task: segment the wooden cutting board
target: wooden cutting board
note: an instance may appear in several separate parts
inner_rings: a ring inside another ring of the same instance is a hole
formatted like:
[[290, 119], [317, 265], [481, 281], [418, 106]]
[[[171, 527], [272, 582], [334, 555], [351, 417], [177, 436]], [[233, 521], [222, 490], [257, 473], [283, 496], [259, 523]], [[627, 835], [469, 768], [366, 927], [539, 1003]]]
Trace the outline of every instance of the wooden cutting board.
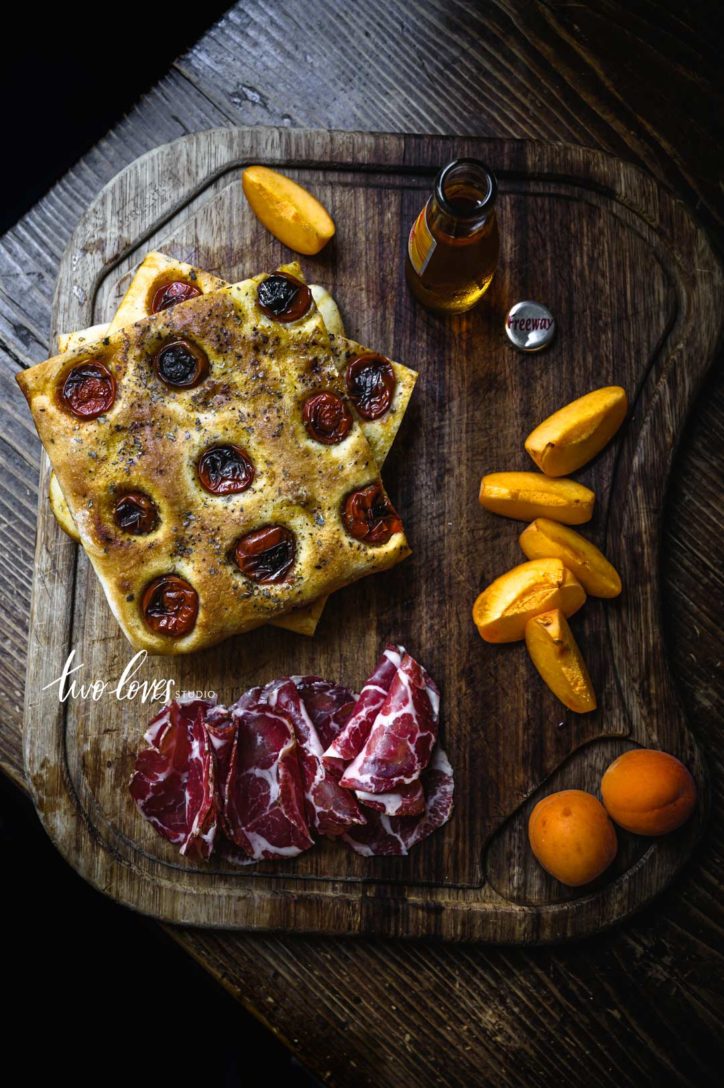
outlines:
[[[148, 659], [135, 679], [172, 678], [180, 689], [213, 690], [227, 703], [252, 684], [290, 673], [317, 673], [359, 688], [388, 637], [404, 643], [429, 669], [443, 691], [443, 740], [456, 773], [456, 809], [450, 823], [404, 858], [366, 860], [327, 840], [293, 862], [267, 863], [243, 870], [187, 862], [141, 819], [126, 788], [150, 708], [107, 692], [96, 699], [58, 701], [57, 680], [72, 649], [80, 680], [116, 683], [131, 656], [84, 554], [59, 531], [46, 503], [48, 464], [42, 474], [26, 700], [25, 758], [27, 774], [41, 819], [58, 848], [86, 879], [121, 902], [166, 921], [206, 926], [530, 942], [584, 935], [610, 924], [651, 899], [685, 861], [702, 829], [707, 795], [705, 771], [669, 675], [660, 619], [658, 542], [670, 461], [689, 406], [715, 351], [720, 329], [721, 273], [705, 238], [685, 209], [649, 177], [615, 158], [581, 148], [522, 141], [225, 128], [192, 135], [152, 151], [122, 172], [102, 191], [80, 222], [61, 264], [54, 306], [54, 333], [109, 320], [142, 255], [154, 247], [234, 281], [275, 266], [291, 254], [259, 225], [242, 196], [239, 170], [253, 161], [271, 164], [312, 187], [337, 220], [337, 240], [317, 258], [303, 260], [305, 275], [335, 293], [351, 336], [420, 370], [420, 381], [383, 476], [404, 518], [415, 555], [392, 572], [366, 580], [333, 596], [313, 641], [269, 627], [192, 657]], [[534, 424], [572, 398], [603, 384], [625, 385], [633, 405], [629, 422], [613, 444], [578, 476], [598, 495], [596, 519], [585, 530], [620, 570], [626, 591], [616, 602], [590, 600], [573, 623], [598, 691], [600, 710], [585, 717], [566, 712], [539, 680], [521, 644], [494, 647], [481, 642], [470, 619], [471, 604], [486, 582], [523, 559], [516, 543], [521, 524], [485, 513], [476, 502], [480, 475], [491, 470], [531, 469], [522, 441]], [[540, 870], [526, 846], [526, 816], [540, 795], [565, 786], [596, 790], [603, 767], [634, 744], [662, 747], [683, 759], [697, 777], [703, 802], [694, 822], [660, 842], [620, 834], [619, 857], [605, 878], [583, 890], [567, 890]], [[459, 155], [481, 157], [498, 173], [502, 253], [494, 287], [479, 308], [463, 317], [439, 318], [418, 307], [404, 286], [403, 263], [407, 234], [441, 164]], [[525, 297], [545, 302], [559, 320], [555, 345], [538, 356], [521, 356], [506, 341], [502, 323], [508, 306]]]

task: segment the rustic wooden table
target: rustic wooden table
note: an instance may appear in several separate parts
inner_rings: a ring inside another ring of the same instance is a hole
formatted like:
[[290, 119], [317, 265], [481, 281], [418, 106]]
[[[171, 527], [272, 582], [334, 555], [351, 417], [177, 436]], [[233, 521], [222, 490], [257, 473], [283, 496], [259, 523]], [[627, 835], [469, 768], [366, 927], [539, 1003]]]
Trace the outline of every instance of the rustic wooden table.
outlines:
[[[40, 447], [13, 374], [47, 355], [51, 300], [58, 263], [76, 219], [103, 185], [135, 156], [187, 132], [224, 124], [265, 124], [541, 138], [604, 148], [647, 168], [693, 208], [721, 254], [724, 249], [724, 208], [720, 188], [724, 98], [719, 78], [722, 35], [715, 5], [599, 0], [595, 3], [445, 2], [246, 1], [235, 6], [41, 202], [0, 241], [0, 502], [0, 589], [5, 619], [5, 646], [0, 665], [0, 765], [24, 789], [20, 739]], [[723, 1053], [717, 1049], [721, 992], [723, 744], [717, 731], [723, 686], [717, 637], [723, 601], [721, 565], [715, 562], [722, 529], [720, 468], [724, 427], [724, 393], [720, 366], [702, 391], [678, 453], [669, 500], [664, 543], [664, 608], [671, 659], [692, 721], [709, 760], [714, 792], [713, 815], [706, 838], [682, 876], [653, 906], [608, 934], [574, 945], [525, 951], [473, 946], [234, 934], [173, 929], [175, 939], [275, 1033], [324, 1081], [336, 1085], [414, 1086], [650, 1085], [718, 1083]]]

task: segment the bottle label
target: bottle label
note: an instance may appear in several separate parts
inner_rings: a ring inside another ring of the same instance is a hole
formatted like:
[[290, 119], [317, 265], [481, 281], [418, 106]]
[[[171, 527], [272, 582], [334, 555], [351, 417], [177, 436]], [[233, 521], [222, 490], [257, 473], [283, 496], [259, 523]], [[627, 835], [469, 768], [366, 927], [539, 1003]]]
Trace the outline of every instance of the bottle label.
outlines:
[[426, 214], [427, 206], [426, 204], [421, 211], [411, 229], [408, 241], [408, 252], [411, 265], [419, 277], [423, 274], [436, 248], [437, 244], [428, 227]]

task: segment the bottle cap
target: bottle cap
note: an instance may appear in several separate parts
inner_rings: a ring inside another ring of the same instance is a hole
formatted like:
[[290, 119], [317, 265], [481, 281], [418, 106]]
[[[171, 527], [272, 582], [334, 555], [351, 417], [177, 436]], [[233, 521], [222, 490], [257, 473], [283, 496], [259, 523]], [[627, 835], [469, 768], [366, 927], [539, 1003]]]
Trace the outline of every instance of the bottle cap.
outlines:
[[535, 352], [547, 347], [553, 340], [556, 328], [555, 319], [546, 306], [531, 300], [523, 300], [516, 303], [508, 312], [505, 323], [506, 333], [511, 343], [519, 350], [526, 352]]

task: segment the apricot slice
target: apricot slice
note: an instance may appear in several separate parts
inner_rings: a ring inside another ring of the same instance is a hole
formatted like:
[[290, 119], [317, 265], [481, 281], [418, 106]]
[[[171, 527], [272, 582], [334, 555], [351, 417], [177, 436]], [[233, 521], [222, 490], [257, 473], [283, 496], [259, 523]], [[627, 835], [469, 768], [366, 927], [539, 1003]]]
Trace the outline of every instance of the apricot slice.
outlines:
[[486, 642], [503, 643], [524, 639], [527, 621], [543, 612], [558, 608], [567, 616], [573, 615], [584, 603], [587, 598], [583, 587], [560, 560], [548, 558], [526, 562], [498, 577], [476, 599], [473, 609], [473, 619], [480, 635]]
[[595, 390], [573, 401], [550, 416], [531, 432], [525, 442], [525, 449], [539, 468], [548, 475], [553, 477], [564, 476], [579, 469], [601, 451], [619, 429], [627, 413], [628, 403], [625, 390], [617, 385]]
[[532, 661], [542, 678], [553, 693], [567, 708], [578, 713], [586, 713], [596, 708], [596, 698], [587, 668], [564, 614], [557, 608], [529, 619], [525, 629], [525, 642]]
[[573, 480], [565, 479], [551, 479], [536, 472], [499, 472], [484, 476], [481, 482], [479, 500], [482, 506], [494, 513], [520, 520], [531, 520], [541, 515], [572, 525], [585, 523], [592, 517], [595, 500], [594, 492]]
[[255, 214], [266, 228], [281, 242], [297, 252], [307, 255], [317, 254], [335, 234], [335, 224], [323, 205], [303, 187], [284, 175], [263, 166], [254, 165], [244, 169], [242, 176], [243, 190]]
[[608, 767], [601, 780], [601, 790], [605, 807], [613, 820], [626, 830], [645, 836], [657, 836], [664, 835], [678, 828], [690, 818], [696, 806], [697, 792], [693, 777], [683, 763], [670, 754], [658, 750], [638, 748], [630, 750], [619, 757]]
[[77, 527], [54, 472], [52, 472], [50, 478], [48, 496], [52, 512], [61, 528], [67, 535], [77, 543], [80, 543], [80, 537]]
[[560, 558], [583, 585], [588, 595], [604, 598], [618, 597], [622, 589], [621, 580], [616, 570], [596, 546], [574, 530], [547, 518], [537, 518], [520, 534], [519, 541], [522, 550], [529, 559], [552, 557]]
[[591, 794], [581, 790], [572, 789], [557, 792], [544, 798], [536, 804], [529, 818], [528, 833], [531, 849], [542, 867], [563, 884], [575, 887], [588, 884], [606, 870], [616, 857], [618, 845], [615, 829], [603, 805]]

